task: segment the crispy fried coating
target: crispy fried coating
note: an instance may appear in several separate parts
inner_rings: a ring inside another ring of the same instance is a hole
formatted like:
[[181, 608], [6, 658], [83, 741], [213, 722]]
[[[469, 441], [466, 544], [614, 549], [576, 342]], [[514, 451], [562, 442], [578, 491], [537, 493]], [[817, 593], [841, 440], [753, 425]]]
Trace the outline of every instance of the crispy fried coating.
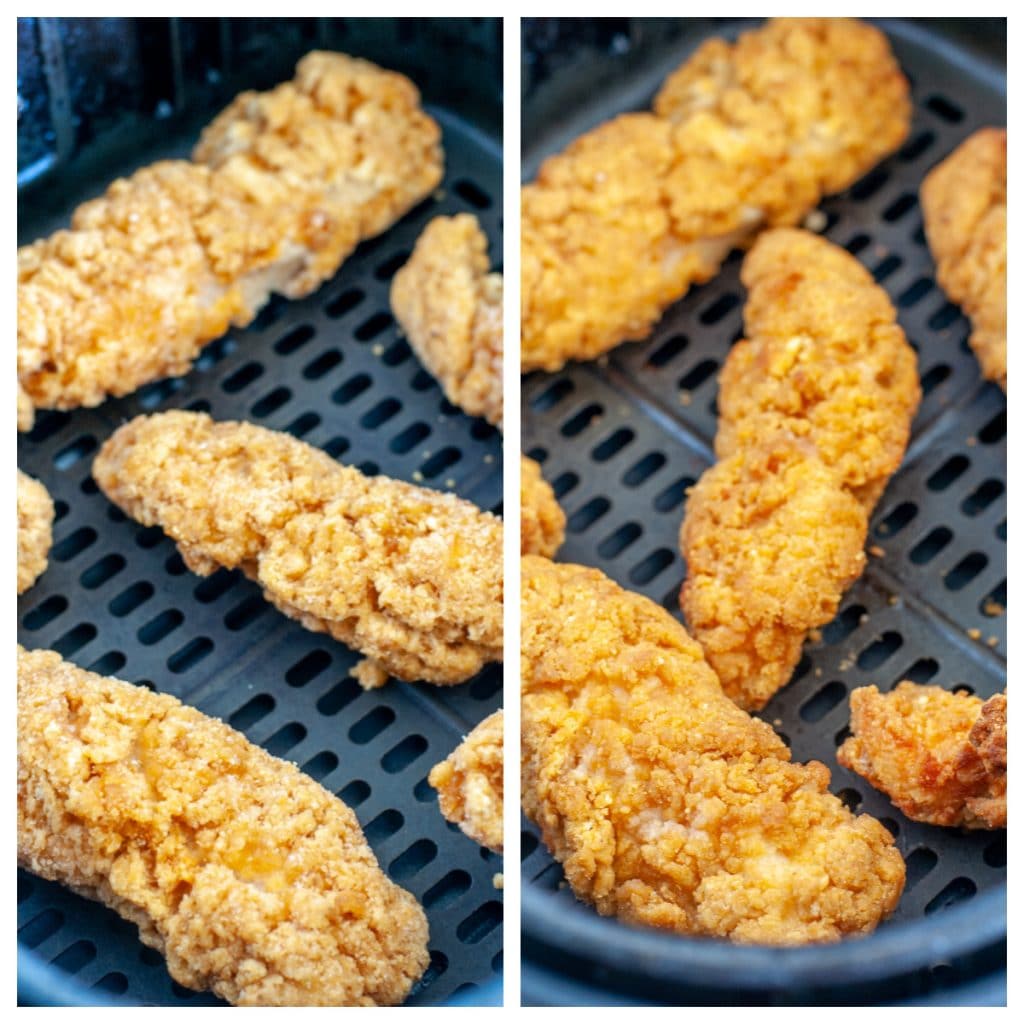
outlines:
[[915, 354], [896, 321], [896, 313], [884, 290], [876, 285], [869, 271], [845, 250], [808, 231], [779, 228], [761, 235], [743, 262], [742, 279], [749, 292], [745, 312], [747, 338], [733, 346], [720, 374], [718, 434], [715, 442], [716, 454], [722, 459], [774, 433], [785, 432], [812, 442], [822, 460], [839, 475], [842, 484], [860, 499], [869, 513], [903, 457], [921, 395]]
[[936, 262], [938, 281], [951, 300], [961, 306], [972, 322], [971, 345], [981, 365], [983, 375], [1007, 389], [1007, 296], [1006, 292], [1007, 242], [1007, 130], [989, 127], [977, 131], [928, 174], [921, 187], [921, 202], [927, 239]]
[[789, 679], [798, 662], [806, 633], [834, 618], [844, 591], [863, 572], [867, 519], [863, 506], [848, 492], [807, 442], [780, 435], [743, 449], [707, 470], [690, 493], [680, 539], [687, 570], [680, 603], [693, 636], [699, 641], [726, 694], [746, 710], [759, 710]]
[[440, 811], [446, 819], [456, 824], [468, 837], [498, 853], [503, 851], [503, 710], [498, 710], [479, 723], [445, 761], [434, 766], [428, 777], [430, 785], [438, 791]]
[[539, 463], [521, 454], [521, 487], [520, 491], [521, 527], [521, 554], [535, 554], [552, 558], [564, 540], [566, 518], [549, 483], [543, 477]]
[[850, 696], [852, 734], [838, 750], [838, 762], [889, 796], [895, 806], [909, 818], [932, 825], [987, 829], [1007, 827], [1006, 780], [1006, 694], [998, 694], [984, 702], [976, 696], [903, 681], [885, 695], [873, 686], [855, 689]]
[[503, 415], [502, 361], [503, 357], [503, 279], [500, 273], [490, 273], [486, 239], [475, 216], [465, 213], [452, 217], [437, 217], [427, 225], [417, 242], [410, 260], [395, 274], [390, 293], [391, 309], [414, 351], [430, 373], [439, 380], [448, 400], [473, 416], [481, 416], [500, 429]]
[[48, 554], [52, 544], [52, 527], [55, 511], [53, 501], [44, 485], [18, 469], [17, 474], [18, 550], [18, 576], [17, 593], [21, 594], [31, 587], [47, 567]]
[[79, 669], [53, 652], [18, 649], [18, 861], [23, 867], [109, 906], [138, 927], [141, 941], [165, 954], [172, 978], [189, 988], [210, 990], [237, 1005], [388, 1005], [401, 1002], [428, 964], [426, 917], [416, 900], [382, 873], [351, 809], [291, 764], [273, 757], [227, 726], [168, 696]]
[[870, 931], [896, 907], [905, 879], [904, 863], [885, 827], [866, 815], [854, 817], [838, 798], [827, 792], [830, 776], [824, 764], [792, 764], [789, 751], [768, 725], [749, 716], [724, 695], [699, 646], [665, 610], [642, 596], [624, 591], [598, 571], [526, 555], [522, 561], [522, 792], [525, 811], [537, 824], [577, 896], [594, 904], [600, 913], [682, 933], [726, 937], [738, 942], [787, 945], [828, 941]]
[[558, 370], [569, 359], [591, 359], [621, 342], [645, 337], [662, 312], [692, 286], [713, 276], [732, 247], [746, 244], [763, 226], [796, 224], [826, 194], [844, 189], [903, 141], [910, 125], [909, 89], [883, 35], [872, 27], [846, 18], [777, 19], [731, 43], [718, 39], [707, 42], [664, 83], [652, 113], [626, 114], [598, 127], [543, 164], [535, 182], [522, 190], [522, 369]]
[[108, 395], [126, 395], [151, 379], [187, 372], [203, 344], [235, 325], [248, 325], [273, 290], [293, 298], [308, 294], [333, 274], [359, 241], [385, 229], [434, 188], [442, 177], [438, 126], [420, 110], [416, 88], [401, 76], [339, 54], [312, 53], [299, 62], [295, 80], [264, 94], [243, 93], [205, 131], [191, 161], [162, 161], [115, 182], [104, 195], [77, 208], [70, 228], [19, 250], [18, 317], [19, 430], [31, 428], [35, 407], [62, 408], [97, 405]]
[[266, 598], [282, 612], [361, 651], [396, 678], [450, 684], [464, 681], [502, 655], [502, 521], [457, 497], [382, 477], [367, 478], [356, 469], [340, 465], [327, 454], [288, 435], [245, 423], [214, 421], [204, 414], [175, 411], [135, 419], [119, 428], [105, 443], [94, 463], [93, 476], [101, 490], [126, 513], [146, 525], [158, 524], [175, 541], [189, 569], [206, 576], [220, 567], [239, 568], [263, 587]]

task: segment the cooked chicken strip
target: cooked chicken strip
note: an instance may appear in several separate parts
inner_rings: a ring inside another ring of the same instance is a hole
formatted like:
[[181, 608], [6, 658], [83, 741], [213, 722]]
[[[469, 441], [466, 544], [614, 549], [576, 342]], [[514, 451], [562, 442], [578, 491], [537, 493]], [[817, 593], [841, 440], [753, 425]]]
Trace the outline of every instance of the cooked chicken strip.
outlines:
[[874, 686], [855, 689], [850, 697], [852, 734], [838, 750], [838, 762], [890, 797], [896, 807], [911, 819], [934, 825], [986, 829], [1007, 827], [1006, 778], [1006, 694], [998, 694], [986, 701], [972, 695], [904, 681], [884, 695]]
[[663, 84], [652, 113], [627, 114], [598, 127], [543, 164], [535, 182], [522, 191], [522, 369], [557, 370], [570, 359], [591, 359], [624, 341], [644, 338], [666, 307], [683, 296], [692, 284], [712, 278], [731, 248], [748, 243], [762, 227], [795, 224], [825, 195], [846, 188], [905, 140], [910, 119], [909, 89], [881, 32], [848, 18], [777, 19], [731, 43], [718, 39], [707, 42]]
[[193, 161], [165, 161], [142, 169], [76, 210], [70, 228], [19, 250], [18, 319], [19, 430], [31, 428], [34, 408], [63, 408], [98, 405], [107, 395], [126, 395], [150, 380], [186, 372], [204, 344], [232, 326], [248, 324], [274, 290], [293, 298], [306, 295], [331, 276], [360, 240], [384, 230], [433, 189], [442, 177], [438, 126], [420, 110], [417, 89], [404, 77], [341, 54], [311, 53], [299, 63], [295, 79], [263, 94], [244, 93], [204, 131]]
[[521, 520], [521, 554], [535, 554], [552, 558], [564, 540], [566, 518], [549, 483], [543, 478], [539, 464], [528, 457], [521, 455], [521, 481], [520, 498]]
[[960, 305], [972, 321], [971, 345], [981, 365], [983, 375], [1007, 389], [1007, 180], [1006, 129], [988, 128], [978, 130], [926, 176], [921, 188], [921, 202], [927, 239], [936, 262], [938, 282], [952, 301]]
[[462, 682], [502, 655], [502, 521], [457, 497], [382, 477], [370, 478], [291, 436], [242, 422], [215, 422], [205, 414], [175, 411], [136, 419], [118, 429], [105, 443], [93, 465], [93, 476], [101, 490], [126, 513], [146, 525], [159, 524], [176, 543], [189, 569], [206, 576], [220, 567], [239, 568], [263, 587], [265, 595], [280, 611], [361, 651], [387, 672], [401, 679], [448, 684]]
[[18, 576], [17, 593], [21, 594], [32, 586], [47, 567], [48, 554], [52, 543], [52, 527], [55, 511], [53, 502], [44, 485], [19, 469], [17, 475], [18, 547]]
[[904, 863], [885, 827], [866, 815], [855, 817], [828, 791], [829, 773], [824, 764], [791, 764], [789, 751], [768, 725], [750, 717], [725, 696], [697, 645], [665, 610], [647, 599], [623, 590], [597, 571], [526, 555], [522, 562], [522, 792], [525, 811], [537, 824], [578, 898], [594, 903], [600, 913], [681, 933], [725, 937], [738, 942], [788, 945], [833, 940], [870, 931], [897, 905], [905, 879]]
[[472, 840], [501, 854], [503, 847], [503, 711], [498, 710], [478, 724], [446, 760], [434, 766], [429, 775], [429, 784], [438, 791], [440, 811], [446, 819], [456, 824]]
[[163, 694], [79, 669], [51, 651], [27, 652], [18, 648], [18, 861], [29, 870], [109, 906], [138, 927], [141, 941], [165, 954], [171, 977], [189, 988], [210, 990], [237, 1005], [388, 1005], [401, 1002], [428, 964], [426, 915], [413, 897], [390, 881], [380, 869], [352, 810], [291, 764], [273, 757], [231, 728]]
[[429, 223], [418, 240], [411, 258], [395, 275], [389, 297], [394, 315], [421, 362], [440, 382], [448, 400], [471, 415], [483, 417], [498, 428], [502, 426], [503, 275], [489, 272], [487, 241], [474, 215], [460, 214], [454, 217], [438, 217]]

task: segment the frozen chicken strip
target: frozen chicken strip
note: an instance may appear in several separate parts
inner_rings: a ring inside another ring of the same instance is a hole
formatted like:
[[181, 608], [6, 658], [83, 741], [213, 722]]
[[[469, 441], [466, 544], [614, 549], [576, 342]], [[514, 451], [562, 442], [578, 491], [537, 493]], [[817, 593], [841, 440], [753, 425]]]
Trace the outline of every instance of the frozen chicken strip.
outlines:
[[18, 545], [18, 574], [17, 593], [21, 594], [30, 588], [45, 570], [52, 541], [52, 527], [55, 511], [53, 502], [44, 485], [18, 469], [17, 476]]
[[552, 558], [564, 540], [566, 518], [549, 483], [543, 477], [539, 463], [521, 454], [521, 481], [520, 498], [521, 520], [521, 554], [535, 554]]

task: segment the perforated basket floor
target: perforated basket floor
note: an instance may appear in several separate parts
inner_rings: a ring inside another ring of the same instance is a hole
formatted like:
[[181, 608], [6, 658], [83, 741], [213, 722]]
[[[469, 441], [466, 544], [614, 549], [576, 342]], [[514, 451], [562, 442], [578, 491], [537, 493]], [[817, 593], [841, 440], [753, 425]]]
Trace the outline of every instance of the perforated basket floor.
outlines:
[[[501, 144], [445, 111], [430, 111], [442, 124], [448, 171], [442, 189], [382, 236], [362, 246], [331, 282], [305, 301], [274, 300], [251, 327], [209, 345], [188, 377], [153, 384], [129, 398], [69, 414], [42, 414], [31, 435], [19, 437], [18, 466], [46, 483], [58, 507], [49, 570], [19, 602], [19, 641], [28, 648], [53, 648], [78, 665], [164, 690], [226, 721], [276, 755], [295, 762], [354, 809], [384, 870], [423, 902], [429, 919], [431, 965], [408, 1001], [412, 1004], [443, 1003], [458, 992], [468, 1002], [477, 986], [493, 999], [502, 958], [502, 895], [491, 884], [501, 859], [479, 847], [442, 819], [426, 776], [473, 725], [501, 705], [501, 667], [495, 664], [461, 687], [445, 688], [391, 682], [381, 690], [366, 693], [347, 675], [358, 656], [340, 644], [310, 633], [278, 614], [240, 574], [222, 571], [204, 580], [192, 575], [159, 529], [142, 529], [109, 504], [89, 477], [93, 455], [115, 426], [138, 413], [173, 407], [208, 410], [216, 419], [242, 418], [289, 432], [364, 470], [453, 491], [487, 509], [501, 513], [501, 437], [494, 429], [452, 407], [397, 332], [389, 312], [389, 281], [432, 216], [463, 211], [477, 213], [500, 266]], [[104, 908], [19, 870], [18, 883], [19, 953], [31, 950], [51, 968], [42, 974], [49, 997], [68, 1004], [98, 999], [178, 1006], [216, 1004], [212, 995], [189, 992], [171, 981], [160, 956], [140, 945], [135, 928]], [[33, 209], [21, 210], [21, 237], [35, 238], [57, 227], [50, 212], [33, 221]], [[64, 220], [87, 193], [67, 196]], [[192, 140], [173, 140], [173, 153]]]
[[[828, 237], [858, 256], [893, 297], [906, 334], [918, 352], [924, 397], [907, 457], [878, 506], [869, 531], [869, 565], [818, 642], [809, 642], [793, 680], [761, 713], [784, 736], [797, 760], [820, 759], [833, 771], [833, 788], [851, 808], [883, 819], [907, 861], [907, 887], [897, 911], [879, 934], [911, 922], [925, 922], [906, 942], [918, 944], [916, 990], [963, 977], [983, 965], [965, 966], [953, 956], [977, 951], [981, 936], [948, 934], [943, 910], [967, 901], [984, 899], [1005, 933], [1006, 833], [939, 829], [909, 821], [880, 793], [836, 763], [836, 748], [848, 734], [849, 692], [871, 682], [886, 691], [902, 678], [969, 690], [986, 697], [1006, 687], [1006, 399], [996, 385], [983, 383], [966, 342], [970, 324], [937, 288], [916, 195], [924, 173], [981, 124], [1005, 124], [1005, 72], [913, 25], [883, 24], [914, 87], [915, 118], [905, 147], [843, 195], [823, 201]], [[600, 362], [525, 378], [523, 392], [524, 450], [540, 460], [568, 516], [567, 541], [557, 558], [599, 567], [622, 585], [652, 598], [681, 618], [677, 600], [684, 571], [677, 540], [688, 488], [712, 461], [718, 371], [731, 344], [741, 336], [744, 290], [737, 277], [741, 259], [735, 252], [720, 275], [671, 308], [647, 342], [622, 346]], [[630, 84], [627, 98], [610, 90], [557, 125], [526, 126], [528, 180], [542, 157], [582, 131], [631, 105], [644, 106], [664, 75], [701, 40], [692, 37], [665, 66]], [[540, 891], [569, 910], [574, 898], [530, 825], [523, 839], [525, 957], [543, 924], [530, 915]], [[675, 967], [675, 995], [702, 980], [687, 970], [687, 951], [697, 943], [660, 936], [651, 949]], [[783, 973], [756, 979], [764, 995], [790, 985], [790, 997], [799, 999], [799, 983]], [[639, 988], [650, 965], [635, 960], [620, 968]], [[824, 961], [820, 972], [804, 972], [800, 984], [829, 986]], [[869, 941], [848, 945], [850, 958], [862, 957]], [[879, 990], [867, 987], [851, 998], [871, 1002]], [[564, 941], [548, 932], [542, 938], [548, 950]]]

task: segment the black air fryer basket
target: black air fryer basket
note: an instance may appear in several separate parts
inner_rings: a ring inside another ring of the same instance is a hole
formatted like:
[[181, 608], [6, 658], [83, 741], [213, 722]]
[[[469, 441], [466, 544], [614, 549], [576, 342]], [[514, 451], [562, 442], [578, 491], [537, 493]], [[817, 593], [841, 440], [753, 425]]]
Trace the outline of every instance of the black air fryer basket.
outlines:
[[[19, 245], [66, 225], [72, 209], [120, 176], [157, 158], [186, 156], [201, 126], [242, 88], [266, 88], [291, 77], [297, 59], [318, 46], [363, 56], [410, 75], [442, 128], [447, 172], [441, 188], [384, 235], [359, 247], [333, 280], [302, 302], [274, 298], [253, 325], [210, 344], [187, 377], [159, 382], [93, 410], [41, 414], [32, 433], [19, 436], [18, 466], [45, 482], [57, 505], [50, 568], [19, 601], [19, 641], [28, 648], [53, 648], [80, 666], [165, 690], [228, 722], [274, 754], [295, 762], [354, 809], [384, 871], [423, 902], [430, 923], [430, 967], [409, 998], [409, 1004], [501, 1002], [502, 901], [492, 882], [502, 863], [443, 820], [425, 776], [476, 723], [501, 705], [502, 666], [494, 664], [463, 686], [443, 688], [392, 682], [365, 693], [348, 674], [359, 655], [280, 616], [240, 573], [191, 574], [163, 532], [130, 522], [99, 493], [89, 474], [93, 456], [115, 427], [136, 414], [180, 406], [285, 430], [364, 470], [451, 491], [501, 513], [501, 436], [449, 404], [398, 333], [389, 311], [389, 283], [431, 217], [468, 210], [480, 217], [496, 265], [501, 263], [500, 23], [494, 20], [362, 19], [19, 19]], [[138, 1003], [184, 1007], [218, 1004], [213, 995], [185, 990], [170, 979], [161, 957], [139, 943], [137, 930], [109, 910], [20, 870], [18, 874], [19, 998], [24, 1003], [70, 1005]]]
[[[853, 810], [874, 814], [890, 828], [907, 863], [907, 887], [895, 915], [871, 936], [830, 946], [790, 949], [739, 947], [625, 926], [577, 902], [529, 823], [523, 830], [523, 993], [526, 1004], [745, 1004], [905, 1002], [998, 1004], [1005, 1001], [1006, 911], [1006, 833], [942, 829], [911, 822], [861, 779], [836, 765], [835, 749], [848, 734], [849, 692], [872, 682], [884, 690], [905, 678], [990, 695], [1006, 687], [1006, 398], [996, 385], [983, 382], [967, 342], [969, 323], [941, 294], [923, 233], [917, 192], [924, 174], [978, 126], [1005, 124], [1005, 21], [885, 21], [881, 23], [913, 88], [915, 118], [906, 144], [844, 194], [824, 200], [825, 235], [859, 257], [892, 296], [909, 339], [918, 351], [924, 397], [906, 460], [879, 503], [870, 528], [868, 567], [818, 641], [809, 642], [793, 680], [761, 713], [790, 742], [795, 760], [821, 759], [833, 772], [833, 789]], [[713, 459], [718, 373], [730, 345], [741, 336], [744, 291], [739, 281], [740, 254], [734, 253], [720, 275], [673, 306], [646, 342], [624, 345], [597, 362], [526, 377], [523, 386], [523, 449], [540, 460], [568, 516], [567, 540], [558, 559], [599, 567], [622, 585], [645, 594], [679, 616], [678, 596], [685, 569], [676, 544], [688, 489]], [[622, 111], [646, 108], [663, 78], [710, 34], [733, 35], [753, 23], [731, 19], [596, 20], [524, 19], [524, 181], [532, 179], [541, 160], [584, 131]]]

